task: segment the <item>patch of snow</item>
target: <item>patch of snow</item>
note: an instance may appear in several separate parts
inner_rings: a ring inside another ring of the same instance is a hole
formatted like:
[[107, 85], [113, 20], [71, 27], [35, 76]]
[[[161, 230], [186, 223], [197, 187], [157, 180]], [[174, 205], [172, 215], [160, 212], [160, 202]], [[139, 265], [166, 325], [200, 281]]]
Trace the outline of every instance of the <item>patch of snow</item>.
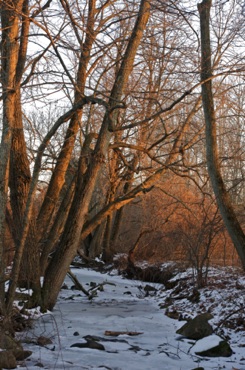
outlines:
[[222, 340], [219, 336], [215, 335], [211, 335], [199, 340], [195, 343], [195, 344], [191, 349], [191, 353], [194, 353], [206, 351], [219, 345], [219, 344]]
[[[184, 323], [165, 316], [165, 310], [159, 308], [164, 299], [171, 297], [171, 291], [165, 291], [161, 284], [150, 284], [158, 290], [157, 294], [146, 297], [142, 294], [145, 283], [133, 280], [128, 280], [120, 276], [104, 274], [88, 269], [72, 269], [73, 272], [84, 286], [89, 290], [91, 281], [100, 284], [106, 281], [111, 284], [104, 285], [104, 291], [98, 291], [98, 295], [90, 301], [82, 292], [70, 289], [73, 284], [67, 277], [65, 282], [69, 289], [61, 290], [58, 301], [53, 312], [43, 315], [36, 319], [34, 327], [19, 335], [25, 349], [34, 351], [21, 367], [30, 370], [37, 370], [37, 368], [63, 370], [105, 370], [157, 370], [161, 369], [172, 370], [188, 370], [203, 366], [204, 370], [233, 369], [245, 369], [245, 331], [226, 331], [229, 336], [229, 342], [234, 352], [230, 358], [205, 358], [195, 355], [195, 351], [212, 346], [220, 341], [220, 337], [214, 335], [196, 343], [180, 337], [175, 332]], [[217, 288], [202, 290], [199, 303], [193, 303], [188, 300], [174, 300], [171, 307], [174, 307], [190, 317], [208, 309], [214, 314], [214, 319], [209, 321], [214, 326], [220, 321], [221, 311], [226, 309], [225, 306], [228, 300], [228, 287], [223, 292]], [[98, 342], [104, 346], [105, 350], [70, 347], [75, 343], [84, 343], [87, 335], [98, 337]], [[124, 335], [112, 337], [105, 335], [105, 331], [134, 332], [140, 332], [143, 334], [132, 336]], [[52, 344], [42, 347], [37, 345], [36, 341], [41, 336], [52, 339]], [[224, 303], [224, 307], [217, 306], [217, 302]], [[240, 306], [243, 291], [241, 291], [239, 297]], [[235, 300], [232, 307], [236, 306]]]

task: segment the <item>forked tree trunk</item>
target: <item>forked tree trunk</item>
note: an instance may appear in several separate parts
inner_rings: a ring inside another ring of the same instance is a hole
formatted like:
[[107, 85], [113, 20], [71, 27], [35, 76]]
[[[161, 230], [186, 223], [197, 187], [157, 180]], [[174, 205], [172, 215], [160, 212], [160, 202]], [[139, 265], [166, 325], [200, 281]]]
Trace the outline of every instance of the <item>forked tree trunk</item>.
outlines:
[[[41, 240], [40, 245], [42, 246], [43, 242], [47, 237], [51, 222], [54, 212], [57, 212], [57, 205], [61, 191], [65, 182], [65, 177], [71, 158], [78, 131], [79, 131], [82, 114], [82, 110], [78, 110], [73, 116], [70, 122], [63, 145], [60, 152], [56, 165], [49, 184], [47, 192], [38, 216], [38, 235], [37, 240]], [[96, 11], [96, 0], [89, 0], [89, 10], [85, 40], [83, 44], [78, 67], [75, 91], [74, 104], [76, 104], [84, 95], [87, 69], [90, 59], [90, 54], [96, 35], [94, 28]]]
[[[50, 230], [48, 236], [47, 240], [44, 240], [44, 247], [42, 248], [41, 259], [41, 268], [42, 274], [44, 274], [48, 263], [48, 257], [50, 253], [56, 246], [61, 234], [67, 219], [72, 202], [74, 194], [76, 181], [76, 175], [73, 175], [72, 179], [68, 180], [66, 186], [67, 188], [62, 200], [54, 221]], [[87, 167], [87, 162], [91, 152], [90, 146], [92, 141], [96, 136], [93, 134], [89, 134], [85, 138], [83, 146], [81, 150], [81, 157], [79, 171], [81, 177], [85, 174]]]
[[70, 264], [76, 253], [80, 240], [81, 233], [89, 206], [100, 168], [103, 162], [108, 149], [110, 137], [109, 127], [114, 124], [113, 118], [117, 115], [116, 107], [122, 98], [124, 90], [133, 67], [135, 55], [148, 20], [150, 11], [150, 5], [148, 0], [142, 0], [140, 6], [138, 17], [122, 61], [120, 69], [116, 77], [109, 101], [109, 114], [106, 112], [101, 128], [92, 159], [84, 176], [79, 176], [74, 198], [63, 234], [59, 246], [48, 267], [45, 275], [43, 289], [43, 309], [52, 309], [56, 302], [58, 294]]
[[216, 121], [212, 88], [212, 70], [211, 55], [210, 32], [209, 22], [210, 18], [210, 12], [212, 4], [212, 0], [203, 0], [202, 4], [198, 4], [198, 9], [200, 16], [201, 40], [201, 80], [205, 81], [202, 85], [202, 97], [206, 128], [206, 151], [208, 170], [213, 189], [222, 218], [239, 256], [244, 270], [245, 268], [245, 235], [235, 213], [230, 196], [226, 189], [221, 173], [218, 151], [216, 128]]
[[[117, 197], [114, 202], [106, 206], [100, 211], [90, 220], [85, 224], [81, 234], [81, 240], [83, 240], [99, 225], [105, 220], [106, 216], [114, 212], [119, 210], [123, 207], [131, 202], [135, 197], [139, 196], [147, 191], [151, 190], [156, 182], [161, 179], [168, 170], [169, 166], [177, 160], [180, 154], [180, 151], [183, 145], [183, 138], [188, 130], [193, 118], [200, 108], [201, 97], [197, 99], [197, 100], [193, 108], [189, 114], [184, 122], [176, 139], [173, 144], [164, 166], [158, 170], [144, 181], [140, 184], [131, 189], [129, 186], [125, 195]], [[191, 145], [192, 141], [185, 145], [187, 146]]]

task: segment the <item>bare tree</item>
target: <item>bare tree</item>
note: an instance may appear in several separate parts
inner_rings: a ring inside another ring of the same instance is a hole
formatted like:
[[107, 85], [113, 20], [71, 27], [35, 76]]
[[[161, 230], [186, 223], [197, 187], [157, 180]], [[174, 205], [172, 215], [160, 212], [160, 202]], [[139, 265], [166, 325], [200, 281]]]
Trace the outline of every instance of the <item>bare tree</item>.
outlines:
[[[99, 238], [104, 242], [99, 244], [99, 252], [103, 251], [105, 259], [111, 256], [123, 217], [123, 207], [139, 196], [148, 193], [158, 180], [164, 181], [172, 170], [173, 174], [191, 179], [201, 189], [208, 181], [205, 165], [204, 124], [200, 111], [201, 101], [199, 87], [208, 77], [199, 83], [198, 36], [193, 8], [189, 11], [183, 3], [143, 0], [139, 3], [128, 1], [97, 1], [71, 2], [64, 0], [54, 3], [49, 0], [42, 6], [37, 2], [20, 1], [8, 2], [0, 0], [2, 16], [2, 42], [1, 46], [2, 70], [3, 132], [1, 148], [3, 160], [1, 164], [0, 233], [4, 233], [8, 186], [10, 190], [9, 225], [16, 225], [12, 232], [15, 245], [15, 253], [6, 305], [9, 312], [12, 307], [16, 286], [22, 282], [35, 289], [30, 305], [41, 304], [44, 309], [52, 309], [71, 261], [84, 240], [88, 241], [87, 252], [95, 253], [93, 247]], [[237, 33], [232, 31], [231, 38], [224, 38], [221, 27], [216, 34], [215, 55], [213, 66], [216, 76], [215, 92], [217, 96], [221, 90], [223, 74], [223, 56]], [[230, 59], [230, 68], [239, 65], [239, 54]], [[4, 243], [1, 239], [0, 261], [3, 261]], [[45, 279], [42, 287], [39, 282], [41, 272]], [[0, 278], [4, 282], [4, 261]]]
[[202, 96], [206, 127], [206, 143], [207, 161], [208, 169], [213, 188], [221, 214], [228, 231], [240, 258], [243, 268], [245, 268], [245, 236], [234, 210], [229, 194], [226, 189], [220, 169], [219, 156], [217, 142], [217, 136], [216, 121], [212, 88], [212, 71], [211, 54], [210, 29], [209, 25], [211, 4], [212, 4], [211, 0], [205, 0], [198, 5], [200, 17], [201, 41], [202, 53], [201, 66], [202, 70], [201, 74], [202, 86]]

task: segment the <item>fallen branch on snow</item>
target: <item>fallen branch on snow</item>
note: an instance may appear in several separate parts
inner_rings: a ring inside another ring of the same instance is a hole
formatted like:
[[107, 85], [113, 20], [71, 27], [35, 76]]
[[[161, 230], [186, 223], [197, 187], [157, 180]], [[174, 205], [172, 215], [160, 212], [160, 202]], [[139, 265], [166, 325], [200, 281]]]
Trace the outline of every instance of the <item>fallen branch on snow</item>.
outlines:
[[125, 331], [105, 331], [104, 335], [109, 336], [116, 336], [123, 335], [136, 336], [142, 334], [143, 334], [143, 332], [139, 332]]
[[78, 280], [76, 276], [69, 270], [67, 273], [67, 274], [70, 278], [74, 284], [75, 288], [76, 289], [82, 291], [90, 300], [96, 296], [98, 290], [103, 291], [103, 289], [104, 285], [109, 285], [116, 286], [116, 284], [109, 282], [103, 282], [94, 286], [88, 290], [86, 290], [83, 286]]

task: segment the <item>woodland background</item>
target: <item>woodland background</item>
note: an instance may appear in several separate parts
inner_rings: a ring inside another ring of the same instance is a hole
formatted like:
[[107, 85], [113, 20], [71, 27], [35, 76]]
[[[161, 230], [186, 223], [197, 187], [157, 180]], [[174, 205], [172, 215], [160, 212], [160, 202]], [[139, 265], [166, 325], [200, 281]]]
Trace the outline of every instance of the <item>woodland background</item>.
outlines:
[[[203, 284], [203, 272], [210, 264], [237, 265], [245, 266], [245, 204], [245, 142], [244, 107], [245, 102], [244, 63], [244, 41], [245, 11], [243, 1], [204, 0], [198, 7], [196, 1], [154, 0], [129, 1], [109, 0], [70, 1], [66, 0], [1, 0], [1, 83], [2, 129], [0, 176], [0, 309], [6, 320], [13, 305], [16, 287], [27, 287], [34, 290], [28, 306], [42, 305], [43, 310], [53, 308], [70, 264], [78, 252], [89, 259], [101, 256], [104, 261], [110, 262], [116, 253], [131, 252], [132, 260], [143, 259], [153, 263], [176, 261], [196, 268], [199, 284]], [[13, 262], [11, 272], [6, 275], [6, 266]], [[5, 281], [9, 282], [7, 296], [5, 290]]]

